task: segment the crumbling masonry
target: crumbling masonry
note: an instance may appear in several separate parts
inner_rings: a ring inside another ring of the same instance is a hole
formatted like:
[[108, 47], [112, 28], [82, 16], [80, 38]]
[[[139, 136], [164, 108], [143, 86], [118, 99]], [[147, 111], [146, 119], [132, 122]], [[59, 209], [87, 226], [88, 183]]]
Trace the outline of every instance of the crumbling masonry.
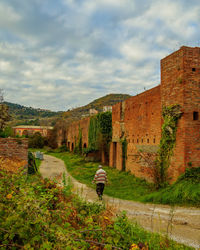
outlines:
[[[132, 97], [123, 102], [113, 106], [112, 117], [112, 125], [113, 129], [112, 140], [110, 147], [109, 165], [120, 170], [123, 170], [123, 160], [125, 161], [125, 170], [130, 171], [136, 176], [150, 181], [154, 181], [154, 163], [158, 150], [161, 137], [162, 117], [162, 107], [179, 104], [181, 108], [182, 115], [178, 123], [174, 153], [171, 159], [168, 171], [171, 181], [175, 181], [180, 174], [184, 172], [187, 166], [200, 167], [200, 47], [193, 48], [184, 46], [177, 51], [161, 60], [161, 84], [154, 88]], [[88, 147], [88, 134], [89, 118], [70, 126], [67, 137], [67, 145], [72, 151], [75, 144], [75, 141], [78, 136], [78, 126], [83, 130], [83, 147]], [[122, 140], [126, 139], [127, 147], [126, 158], [123, 159], [122, 148]]]

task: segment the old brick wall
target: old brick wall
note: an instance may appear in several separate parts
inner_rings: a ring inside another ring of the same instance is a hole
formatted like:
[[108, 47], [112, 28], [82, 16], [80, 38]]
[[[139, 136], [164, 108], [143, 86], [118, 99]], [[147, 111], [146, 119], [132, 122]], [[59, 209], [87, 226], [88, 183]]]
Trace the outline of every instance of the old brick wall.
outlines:
[[111, 145], [110, 150], [110, 166], [113, 166], [122, 171], [122, 148], [121, 144], [122, 138], [126, 138], [127, 142], [127, 149], [126, 170], [129, 170], [137, 176], [140, 177], [145, 178], [151, 182], [153, 178], [153, 168], [152, 164], [153, 162], [152, 158], [155, 158], [156, 153], [161, 136], [161, 108], [160, 85], [150, 90], [144, 92], [136, 96], [132, 97], [121, 103], [116, 104], [113, 108], [112, 123], [113, 121], [113, 136]]
[[161, 106], [160, 89], [160, 85], [154, 88], [144, 92], [137, 96], [131, 98], [126, 101], [125, 108], [125, 134], [128, 143], [127, 152], [126, 170], [129, 170], [133, 173], [138, 177], [147, 179], [149, 181], [153, 181], [154, 177], [153, 175], [154, 161], [160, 140], [161, 136]]
[[[192, 48], [183, 46], [177, 51], [161, 60], [161, 104], [167, 106], [173, 104], [179, 104], [183, 113], [178, 125], [176, 140], [176, 145], [169, 170], [169, 174], [172, 178], [172, 181], [176, 180], [179, 175], [184, 172], [186, 167], [190, 164], [195, 167], [200, 167], [200, 118], [198, 117], [200, 113], [200, 48]], [[197, 112], [197, 120], [194, 119], [194, 112]]]
[[28, 162], [28, 139], [10, 138], [0, 138], [0, 158], [3, 159], [7, 159], [11, 160], [16, 161], [24, 166], [26, 166]]
[[86, 117], [88, 118], [83, 118], [82, 120], [74, 122], [68, 127], [67, 136], [67, 146], [72, 152], [75, 147], [75, 146], [78, 141], [79, 132], [79, 128], [81, 129], [82, 133], [82, 146], [83, 148], [87, 148], [88, 146], [88, 135], [89, 127], [90, 117]]

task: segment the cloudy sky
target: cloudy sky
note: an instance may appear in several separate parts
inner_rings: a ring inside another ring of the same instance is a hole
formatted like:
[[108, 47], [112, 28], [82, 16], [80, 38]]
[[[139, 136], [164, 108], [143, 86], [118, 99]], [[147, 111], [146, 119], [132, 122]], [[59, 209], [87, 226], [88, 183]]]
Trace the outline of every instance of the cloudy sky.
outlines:
[[54, 110], [63, 110], [84, 105], [95, 99], [110, 93], [124, 93], [133, 95], [160, 84], [160, 59], [166, 56], [183, 45], [192, 46], [200, 46], [200, 0], [194, 0], [59, 0], [0, 0], [0, 88], [4, 90], [4, 96], [5, 100], [23, 105]]

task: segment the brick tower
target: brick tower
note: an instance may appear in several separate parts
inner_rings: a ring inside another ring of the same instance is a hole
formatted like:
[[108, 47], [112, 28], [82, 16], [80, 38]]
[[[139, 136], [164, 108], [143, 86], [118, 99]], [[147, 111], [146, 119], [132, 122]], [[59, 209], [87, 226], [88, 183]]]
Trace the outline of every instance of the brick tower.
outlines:
[[176, 146], [174, 150], [174, 155], [172, 158], [171, 165], [169, 171], [173, 181], [183, 172], [188, 165], [192, 165], [194, 167], [200, 167], [200, 47], [193, 48], [184, 46], [177, 51], [161, 60], [161, 102], [162, 106], [168, 106], [174, 104], [180, 104], [183, 114], [178, 124], [178, 128], [176, 138]]

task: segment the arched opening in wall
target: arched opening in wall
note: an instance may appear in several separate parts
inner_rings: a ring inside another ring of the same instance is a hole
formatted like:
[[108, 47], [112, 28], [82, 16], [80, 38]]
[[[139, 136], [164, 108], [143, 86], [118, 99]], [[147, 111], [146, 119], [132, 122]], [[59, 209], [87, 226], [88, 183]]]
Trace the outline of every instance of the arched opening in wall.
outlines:
[[87, 148], [87, 144], [85, 143], [84, 142], [83, 148]]
[[68, 142], [67, 145], [68, 149], [70, 149], [70, 142]]
[[71, 151], [74, 151], [74, 143], [72, 143], [71, 147]]

